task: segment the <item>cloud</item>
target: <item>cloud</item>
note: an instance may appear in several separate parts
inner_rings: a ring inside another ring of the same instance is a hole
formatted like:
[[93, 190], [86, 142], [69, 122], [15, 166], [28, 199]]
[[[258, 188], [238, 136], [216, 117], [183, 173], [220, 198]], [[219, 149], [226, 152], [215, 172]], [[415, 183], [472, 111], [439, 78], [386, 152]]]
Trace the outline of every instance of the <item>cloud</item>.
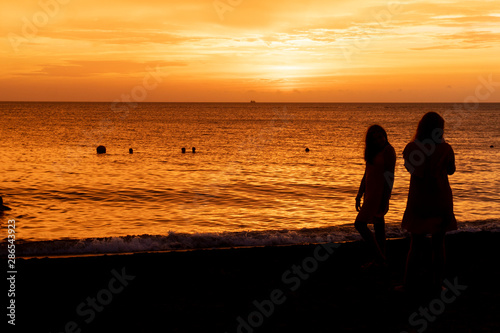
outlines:
[[61, 30], [47, 31], [42, 35], [52, 39], [64, 40], [68, 42], [75, 41], [85, 41], [109, 45], [117, 44], [118, 45], [127, 45], [131, 44], [141, 45], [153, 43], [163, 44], [167, 45], [189, 43], [197, 43], [203, 40], [204, 37], [192, 35], [186, 35], [170, 33], [166, 31], [143, 29], [136, 30], [118, 29], [66, 29]]
[[[496, 46], [500, 41], [500, 33], [495, 33], [486, 31], [469, 31], [471, 32], [466, 32], [444, 35], [434, 35], [435, 43], [437, 45], [410, 48], [413, 50], [435, 50], [444, 49], [467, 49], [490, 48]], [[452, 41], [452, 45], [448, 43]]]
[[186, 66], [187, 64], [179, 62], [155, 62], [153, 61], [149, 62], [119, 61], [103, 61], [79, 60], [77, 61], [69, 61], [64, 64], [58, 65], [45, 65], [39, 70], [28, 74], [22, 73], [19, 75], [40, 75], [54, 77], [79, 77], [100, 75], [107, 74], [114, 74], [127, 75], [147, 72], [147, 68], [166, 67]]
[[[357, 87], [364, 85], [369, 74], [377, 86], [395, 74], [411, 75], [415, 73], [440, 71], [445, 79], [449, 73], [472, 73], [486, 67], [493, 67], [497, 62], [492, 55], [500, 49], [500, 8], [497, 1], [402, 1], [399, 12], [391, 14], [388, 0], [328, 0], [290, 1], [246, 0], [233, 3], [233, 10], [226, 12], [223, 21], [219, 18], [211, 0], [111, 0], [107, 1], [89, 0], [84, 1], [71, 1], [66, 5], [61, 5], [57, 14], [14, 54], [5, 38], [0, 51], [0, 60], [4, 65], [0, 70], [1, 79], [18, 78], [43, 86], [50, 80], [68, 83], [75, 76], [76, 81], [113, 82], [115, 88], [124, 82], [123, 77], [141, 76], [147, 66], [168, 67], [169, 81], [175, 77], [176, 90], [183, 81], [188, 89], [194, 82], [205, 89], [209, 86], [222, 92], [232, 89], [267, 91], [300, 89], [302, 97], [313, 87], [320, 90], [347, 82], [355, 82]], [[40, 8], [37, 1], [21, 0], [12, 2], [6, 10], [1, 12], [0, 24], [3, 31], [21, 34], [22, 17], [31, 18]], [[346, 58], [346, 49], [350, 57], [350, 62]], [[446, 81], [440, 87], [446, 87]]]

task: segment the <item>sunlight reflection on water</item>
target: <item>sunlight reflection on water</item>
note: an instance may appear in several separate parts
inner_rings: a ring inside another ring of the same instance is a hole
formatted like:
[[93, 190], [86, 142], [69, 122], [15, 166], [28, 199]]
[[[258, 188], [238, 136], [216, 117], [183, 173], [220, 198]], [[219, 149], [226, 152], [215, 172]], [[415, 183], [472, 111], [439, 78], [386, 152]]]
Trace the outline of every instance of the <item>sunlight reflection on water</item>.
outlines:
[[[299, 229], [352, 223], [356, 215], [354, 199], [363, 171], [363, 137], [368, 126], [376, 122], [385, 127], [398, 156], [395, 185], [390, 210], [386, 218], [388, 223], [399, 223], [405, 208], [409, 176], [403, 166], [401, 152], [413, 134], [419, 119], [426, 111], [444, 112], [450, 105], [442, 104], [208, 104], [145, 103], [138, 106], [124, 119], [114, 114], [108, 103], [0, 103], [3, 189], [1, 194], [14, 210], [0, 219], [19, 217], [21, 227], [19, 237], [33, 240], [96, 237], [143, 234], [164, 234], [169, 231], [192, 232]], [[455, 211], [459, 221], [497, 218], [499, 210], [499, 153], [500, 143], [498, 139], [500, 104], [484, 105], [460, 124], [447, 127], [446, 136], [457, 154], [457, 173], [449, 178], [455, 197]], [[94, 149], [100, 144], [106, 145], [108, 154], [98, 156]], [[100, 127], [106, 118], [112, 127]], [[186, 147], [188, 152], [182, 155], [180, 147]], [[191, 153], [191, 147], [196, 147], [196, 154]], [[127, 154], [131, 146], [135, 154]]]

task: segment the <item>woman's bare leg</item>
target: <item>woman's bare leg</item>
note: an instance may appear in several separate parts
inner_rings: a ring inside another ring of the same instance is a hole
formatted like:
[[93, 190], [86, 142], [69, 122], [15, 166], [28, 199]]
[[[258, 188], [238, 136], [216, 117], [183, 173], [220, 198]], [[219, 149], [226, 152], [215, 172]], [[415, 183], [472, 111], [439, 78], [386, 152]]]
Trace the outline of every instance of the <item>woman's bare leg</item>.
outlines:
[[378, 244], [376, 240], [374, 235], [368, 227], [366, 222], [364, 222], [356, 220], [355, 223], [355, 227], [362, 237], [367, 243], [368, 245], [372, 250], [375, 255], [375, 261], [378, 263], [385, 263], [386, 259], [384, 254]]
[[432, 235], [432, 261], [433, 287], [440, 291], [444, 277], [445, 257], [445, 245], [444, 241], [445, 237], [445, 232], [440, 232]]
[[385, 222], [384, 217], [379, 217], [381, 218], [376, 218], [374, 225], [375, 238], [380, 249], [383, 255], [386, 256], [386, 241], [385, 226]]
[[412, 233], [411, 238], [410, 251], [409, 249], [407, 260], [405, 273], [404, 284], [405, 288], [409, 289], [415, 289], [418, 285], [418, 277], [420, 270], [422, 266], [422, 256], [424, 251], [425, 235], [421, 235]]

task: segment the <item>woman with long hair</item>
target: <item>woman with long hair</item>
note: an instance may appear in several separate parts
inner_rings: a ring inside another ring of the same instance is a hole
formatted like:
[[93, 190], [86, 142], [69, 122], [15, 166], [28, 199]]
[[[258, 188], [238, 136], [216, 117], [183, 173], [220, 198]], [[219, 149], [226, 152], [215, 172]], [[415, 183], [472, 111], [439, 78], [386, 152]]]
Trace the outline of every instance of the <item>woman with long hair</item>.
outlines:
[[423, 287], [420, 275], [422, 271], [420, 260], [423, 254], [426, 235], [432, 234], [432, 278], [431, 287], [437, 290], [441, 290], [444, 274], [445, 251], [444, 246], [444, 237], [446, 232], [457, 229], [457, 223], [453, 210], [453, 198], [448, 176], [455, 172], [455, 158], [453, 148], [443, 139], [444, 129], [444, 119], [438, 114], [434, 112], [427, 112], [419, 122], [414, 139], [405, 148], [403, 154], [406, 169], [411, 173], [409, 190], [406, 209], [402, 221], [402, 227], [411, 233], [411, 243], [408, 255], [405, 276], [404, 288], [414, 290]]
[[[366, 163], [365, 172], [360, 185], [356, 199], [355, 207], [358, 212], [355, 222], [355, 227], [371, 249], [375, 259], [366, 266], [386, 266], [385, 247], [385, 222], [384, 217], [389, 208], [389, 200], [391, 195], [394, 179], [394, 173], [396, 157], [394, 149], [388, 141], [387, 134], [385, 130], [379, 125], [373, 125], [368, 128], [365, 139], [365, 145], [364, 158]], [[375, 235], [371, 231], [367, 225], [373, 222]], [[361, 199], [363, 196], [363, 203], [361, 206]]]

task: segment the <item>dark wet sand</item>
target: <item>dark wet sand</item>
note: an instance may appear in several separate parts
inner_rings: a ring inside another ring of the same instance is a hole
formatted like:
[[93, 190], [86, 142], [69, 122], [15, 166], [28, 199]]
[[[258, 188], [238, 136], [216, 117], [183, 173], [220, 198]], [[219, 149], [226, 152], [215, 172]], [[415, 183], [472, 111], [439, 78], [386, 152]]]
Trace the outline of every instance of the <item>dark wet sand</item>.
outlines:
[[[18, 274], [16, 284], [16, 331], [31, 332], [309, 332], [412, 332], [408, 317], [421, 307], [428, 307], [434, 296], [421, 293], [416, 297], [392, 291], [392, 287], [401, 283], [409, 242], [408, 238], [388, 241], [389, 269], [361, 272], [360, 265], [367, 259], [364, 244], [358, 242], [342, 244], [337, 249], [330, 245], [313, 245], [213, 250], [70, 258], [28, 259], [17, 261]], [[427, 332], [500, 332], [500, 272], [499, 263], [500, 233], [458, 233], [447, 237], [447, 279], [468, 287], [455, 297], [450, 291], [445, 295], [450, 304], [434, 300], [436, 316], [429, 312], [432, 321], [420, 316], [414, 318], [417, 323], [413, 328], [415, 332], [428, 323]], [[90, 304], [96, 296], [103, 304]], [[295, 264], [302, 268], [294, 272], [290, 270]]]

